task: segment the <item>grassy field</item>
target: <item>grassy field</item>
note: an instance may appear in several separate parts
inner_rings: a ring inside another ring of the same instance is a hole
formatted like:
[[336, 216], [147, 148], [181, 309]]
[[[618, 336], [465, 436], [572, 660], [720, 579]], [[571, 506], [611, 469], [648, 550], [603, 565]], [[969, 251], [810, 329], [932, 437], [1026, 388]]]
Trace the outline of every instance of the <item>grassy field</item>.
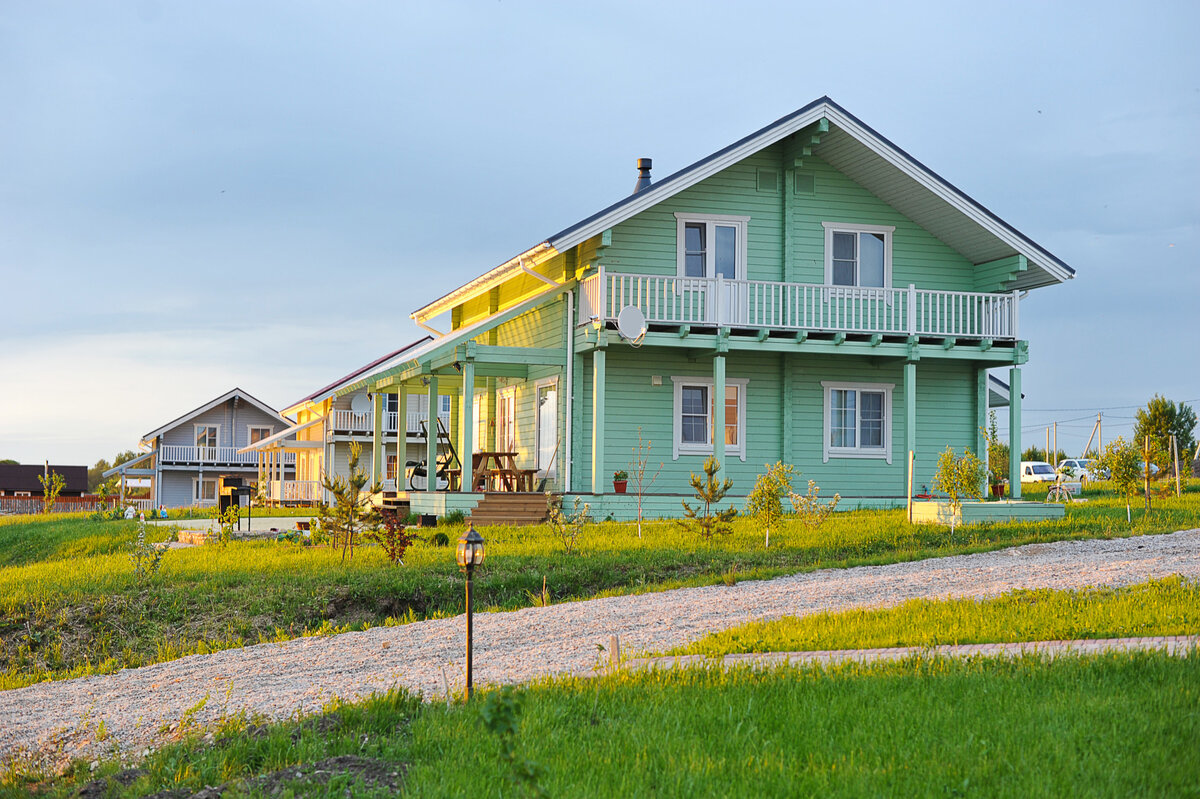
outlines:
[[[389, 566], [376, 546], [363, 548], [346, 564], [330, 549], [266, 542], [170, 550], [157, 577], [140, 584], [125, 549], [137, 530], [134, 522], [93, 522], [81, 517], [22, 518], [0, 518], [0, 689], [172, 659], [183, 655], [260, 642], [459, 613], [463, 605], [462, 581], [454, 564], [452, 548], [417, 542], [406, 556], [404, 566]], [[959, 527], [952, 535], [946, 527], [906, 525], [902, 511], [836, 513], [820, 530], [811, 531], [797, 524], [773, 533], [771, 549], [763, 549], [761, 532], [751, 520], [739, 519], [732, 534], [708, 545], [670, 521], [649, 523], [641, 540], [630, 523], [590, 524], [579, 541], [580, 554], [565, 556], [549, 527], [484, 527], [489, 557], [476, 578], [478, 607], [512, 609], [540, 602], [544, 578], [550, 602], [765, 577], [812, 569], [909, 560], [1050, 540], [1166, 532], [1200, 526], [1200, 492], [1161, 501], [1149, 516], [1135, 510], [1133, 525], [1127, 524], [1122, 502], [1091, 490], [1089, 502], [1072, 504], [1063, 520], [1036, 524], [999, 524]], [[453, 540], [462, 528], [445, 530]]]
[[[138, 796], [165, 789], [194, 790], [243, 780], [238, 795], [387, 796], [396, 788], [409, 796], [509, 796], [602, 797], [682, 796], [953, 796], [1030, 797], [1185, 796], [1200, 793], [1200, 759], [1192, 756], [1200, 729], [1200, 657], [1134, 654], [1060, 659], [911, 660], [884, 664], [726, 672], [701, 669], [547, 681], [506, 693], [491, 692], [466, 705], [423, 704], [400, 693], [300, 721], [260, 727], [232, 718], [211, 745], [192, 739], [154, 752], [108, 796]], [[38, 775], [13, 771], [0, 777], [0, 792], [67, 797], [90, 779], [114, 776], [120, 764], [106, 761], [94, 774], [83, 761], [64, 777], [42, 784]]]
[[1200, 584], [1175, 577], [1119, 588], [1095, 588], [1075, 591], [1019, 590], [991, 599], [913, 600], [891, 608], [845, 611], [751, 623], [710, 635], [668, 654], [701, 654], [714, 656], [741, 653], [887, 647], [1200, 634]]

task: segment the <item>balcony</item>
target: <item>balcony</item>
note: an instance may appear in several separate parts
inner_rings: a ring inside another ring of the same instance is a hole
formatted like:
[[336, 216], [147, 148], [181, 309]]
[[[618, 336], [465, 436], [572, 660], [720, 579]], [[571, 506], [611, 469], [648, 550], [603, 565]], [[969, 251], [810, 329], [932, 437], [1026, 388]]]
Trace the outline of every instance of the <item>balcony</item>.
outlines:
[[[374, 412], [358, 413], [348, 410], [334, 410], [332, 416], [333, 432], [337, 434], [357, 434], [372, 435], [374, 428]], [[406, 415], [406, 432], [410, 435], [421, 435], [421, 424], [427, 420], [427, 413], [423, 411], [408, 411]], [[384, 412], [382, 433], [395, 435], [397, 430], [397, 412]], [[444, 426], [449, 426], [450, 416], [448, 412], [438, 414]]]
[[[258, 463], [258, 453], [239, 453], [235, 447], [208, 447], [188, 445], [162, 445], [159, 450], [159, 462], [163, 465], [201, 465], [255, 467]], [[284, 454], [284, 465], [295, 465], [295, 454]]]
[[759, 281], [611, 273], [603, 271], [582, 281], [578, 323], [584, 324], [592, 320], [615, 321], [621, 309], [631, 304], [642, 310], [648, 324], [718, 326], [797, 331], [1012, 340], [1017, 339], [1018, 293], [995, 293], [940, 291], [915, 288], [874, 288]]

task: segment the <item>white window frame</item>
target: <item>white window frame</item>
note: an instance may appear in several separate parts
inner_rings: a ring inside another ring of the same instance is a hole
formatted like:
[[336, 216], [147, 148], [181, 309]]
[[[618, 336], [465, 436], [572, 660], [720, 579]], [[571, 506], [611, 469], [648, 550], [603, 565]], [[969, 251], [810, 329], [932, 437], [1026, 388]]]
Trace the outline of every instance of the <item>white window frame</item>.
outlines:
[[[556, 392], [555, 401], [555, 418], [556, 428], [555, 435], [557, 435], [557, 426], [559, 414], [558, 377], [553, 377], [536, 381], [534, 388], [534, 464], [538, 470], [544, 469], [540, 463], [541, 451], [541, 439], [542, 429], [540, 401], [540, 393], [542, 388], [552, 386]], [[545, 469], [544, 476], [551, 479], [557, 475], [559, 455], [551, 454], [552, 461]]]
[[[716, 410], [713, 406], [713, 380], [711, 376], [689, 376], [672, 375], [673, 393], [672, 421], [673, 427], [673, 459], [677, 460], [680, 456], [705, 455], [713, 455], [713, 443], [711, 438], [715, 433], [712, 417]], [[707, 427], [710, 437], [708, 444], [700, 445], [682, 442], [682, 391], [685, 386], [692, 387], [707, 387], [709, 394], [709, 423]], [[736, 386], [738, 390], [738, 445], [726, 445], [726, 455], [736, 455], [743, 463], [746, 459], [746, 415], [748, 378], [726, 378], [726, 386]]]
[[201, 445], [198, 444], [198, 431], [202, 428], [212, 428], [216, 430], [215, 438], [217, 442], [211, 447], [205, 448], [215, 448], [219, 447], [221, 428], [220, 423], [193, 423], [193, 436], [192, 440], [193, 446], [200, 448]]
[[248, 446], [255, 443], [252, 439], [253, 430], [263, 430], [267, 431], [267, 435], [263, 438], [268, 438], [274, 434], [274, 427], [271, 425], [256, 425], [248, 424], [246, 441]]
[[[894, 226], [888, 226], [822, 221], [825, 232], [825, 263], [824, 282], [826, 286], [833, 286], [833, 233], [865, 233], [882, 234], [884, 238], [884, 265], [883, 288], [892, 288], [892, 258]], [[858, 270], [856, 270], [856, 281], [855, 288], [879, 288], [858, 286]], [[851, 286], [840, 286], [836, 288], [851, 288]]]
[[[211, 504], [216, 504], [218, 499], [218, 478], [205, 478], [197, 477], [193, 479], [193, 502], [198, 505]], [[213, 487], [213, 499], [205, 499], [201, 497], [201, 483], [211, 483]]]
[[715, 255], [713, 228], [718, 225], [735, 227], [737, 231], [737, 240], [735, 271], [735, 280], [747, 280], [747, 232], [750, 216], [743, 216], [676, 212], [674, 215], [677, 221], [677, 277], [686, 278], [686, 256], [685, 230], [688, 223], [706, 223], [705, 280], [714, 277], [715, 264], [713, 260]]
[[[893, 414], [892, 409], [892, 397], [895, 383], [873, 383], [822, 381], [824, 400], [823, 453], [824, 463], [834, 458], [883, 459], [890, 465], [892, 461]], [[862, 405], [856, 401], [856, 447], [835, 447], [831, 445], [832, 414], [831, 397], [832, 390], [852, 390], [856, 392], [868, 392], [883, 393], [883, 447], [861, 447], [861, 428], [857, 427], [859, 423], [857, 410]]]

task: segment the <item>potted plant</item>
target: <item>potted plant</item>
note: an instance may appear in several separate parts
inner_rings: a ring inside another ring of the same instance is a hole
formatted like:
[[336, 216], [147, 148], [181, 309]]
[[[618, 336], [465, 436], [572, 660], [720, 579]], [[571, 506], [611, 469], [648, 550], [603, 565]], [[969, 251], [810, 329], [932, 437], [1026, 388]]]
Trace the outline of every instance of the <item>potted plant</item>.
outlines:
[[618, 494], [625, 494], [628, 481], [628, 473], [624, 470], [619, 470], [614, 472], [613, 483], [614, 492]]

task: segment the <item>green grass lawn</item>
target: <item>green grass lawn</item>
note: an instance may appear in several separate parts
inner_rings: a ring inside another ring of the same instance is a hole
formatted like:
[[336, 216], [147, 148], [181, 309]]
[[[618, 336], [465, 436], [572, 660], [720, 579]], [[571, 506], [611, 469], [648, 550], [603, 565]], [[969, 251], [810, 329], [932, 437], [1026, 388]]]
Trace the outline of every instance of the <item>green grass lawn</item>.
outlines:
[[[41, 680], [110, 671], [248, 643], [461, 613], [463, 606], [462, 580], [453, 561], [453, 549], [417, 542], [399, 567], [388, 565], [378, 547], [364, 547], [345, 565], [332, 550], [261, 541], [169, 551], [156, 578], [139, 585], [125, 547], [136, 533], [136, 522], [92, 522], [83, 517], [13, 518], [0, 519], [0, 690]], [[650, 522], [640, 540], [632, 523], [589, 524], [578, 544], [580, 553], [566, 557], [549, 527], [483, 527], [489, 557], [477, 576], [477, 608], [514, 609], [538, 602], [544, 578], [550, 602], [772, 576], [813, 569], [912, 560], [1049, 540], [1167, 532], [1200, 526], [1200, 493], [1160, 501], [1149, 516], [1135, 510], [1133, 525], [1126, 524], [1124, 502], [1092, 492], [1090, 502], [1072, 504], [1063, 520], [1039, 523], [960, 526], [952, 535], [946, 527], [907, 525], [903, 511], [859, 511], [836, 514], [815, 532], [796, 524], [772, 532], [772, 548], [764, 550], [761, 531], [750, 519], [737, 520], [732, 535], [705, 544], [673, 522]], [[449, 528], [451, 540], [462, 530]]]
[[890, 608], [823, 613], [748, 624], [723, 630], [668, 653], [720, 656], [725, 654], [957, 644], [1200, 634], [1200, 584], [1176, 576], [1121, 588], [1102, 587], [1075, 591], [1017, 590], [992, 599], [913, 600]]
[[[109, 796], [139, 796], [167, 788], [197, 789], [271, 774], [286, 767], [344, 758], [333, 777], [241, 783], [246, 795], [387, 796], [392, 790], [355, 781], [355, 774], [371, 773], [396, 782], [405, 796], [703, 797], [882, 796], [1077, 797], [1196, 795], [1200, 790], [1200, 759], [1193, 756], [1200, 731], [1200, 658], [1140, 653], [1094, 657], [948, 660], [940, 659], [755, 671], [694, 669], [539, 682], [508, 694], [484, 693], [467, 705], [422, 704], [400, 693], [336, 709], [319, 718], [246, 729], [244, 719], [233, 719], [210, 746], [194, 739], [153, 752], [141, 765], [145, 772]], [[64, 777], [38, 785], [38, 775], [12, 770], [0, 780], [13, 796], [35, 788], [50, 797], [68, 797], [91, 778], [112, 776], [120, 766], [107, 761], [93, 775], [83, 762]], [[497, 729], [512, 721], [511, 757], [506, 757]], [[514, 764], [532, 779], [513, 781]]]

